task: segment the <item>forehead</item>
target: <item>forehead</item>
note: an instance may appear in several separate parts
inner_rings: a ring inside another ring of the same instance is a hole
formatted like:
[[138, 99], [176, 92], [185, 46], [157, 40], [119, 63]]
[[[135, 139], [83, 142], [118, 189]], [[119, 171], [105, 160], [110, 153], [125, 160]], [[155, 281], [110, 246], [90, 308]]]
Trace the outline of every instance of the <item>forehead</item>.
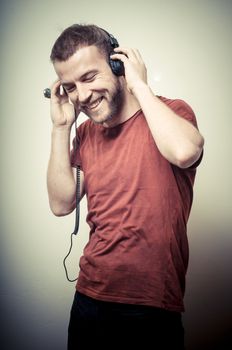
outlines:
[[103, 67], [106, 63], [106, 59], [104, 54], [95, 46], [87, 46], [79, 49], [71, 56], [68, 60], [59, 62], [59, 61], [54, 62], [54, 67], [56, 72], [60, 79], [66, 78], [67, 76], [71, 76], [75, 73], [76, 75], [80, 76], [90, 70]]

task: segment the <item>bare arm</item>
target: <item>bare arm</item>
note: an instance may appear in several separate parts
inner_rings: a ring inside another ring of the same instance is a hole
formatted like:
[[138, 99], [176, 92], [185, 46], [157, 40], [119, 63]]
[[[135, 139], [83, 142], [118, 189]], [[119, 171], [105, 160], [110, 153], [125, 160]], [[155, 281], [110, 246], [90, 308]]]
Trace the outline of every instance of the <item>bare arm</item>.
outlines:
[[[71, 129], [75, 119], [75, 114], [74, 107], [69, 103], [68, 98], [65, 94], [61, 95], [60, 92], [60, 83], [56, 81], [51, 90], [51, 117], [53, 124], [51, 136], [51, 150], [47, 173], [47, 184], [49, 203], [52, 211], [55, 215], [60, 216], [66, 215], [73, 211], [75, 207], [76, 179], [70, 160], [70, 139]], [[83, 196], [83, 188], [84, 178], [83, 173], [81, 173], [81, 196]]]
[[197, 161], [201, 154], [204, 142], [203, 138], [195, 126], [193, 125], [187, 120], [179, 116], [170, 108], [157, 97], [153, 93], [148, 86], [145, 84], [141, 86], [137, 86], [134, 90], [134, 94], [137, 98], [140, 104], [154, 139], [162, 155], [173, 164], [174, 164], [181, 168], [185, 168], [189, 167]]
[[160, 152], [169, 162], [181, 168], [187, 168], [196, 162], [200, 156], [203, 148], [204, 140], [202, 136], [197, 129], [189, 122], [179, 116], [167, 106], [157, 97], [153, 93], [147, 83], [146, 68], [138, 50], [128, 49], [119, 47], [114, 50], [125, 54], [115, 54], [110, 58], [119, 59], [124, 63], [125, 69], [125, 77], [128, 89], [137, 99], [142, 109], [153, 137]]

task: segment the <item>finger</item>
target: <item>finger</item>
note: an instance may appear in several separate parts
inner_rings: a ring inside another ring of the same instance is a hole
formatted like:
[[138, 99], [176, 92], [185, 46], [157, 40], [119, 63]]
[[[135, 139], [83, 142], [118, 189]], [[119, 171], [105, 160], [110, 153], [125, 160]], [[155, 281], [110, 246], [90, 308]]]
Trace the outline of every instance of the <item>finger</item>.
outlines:
[[142, 60], [142, 58], [138, 50], [137, 49], [121, 47], [118, 47], [114, 49], [115, 52], [124, 54], [125, 55], [130, 59], [136, 59], [140, 61]]
[[111, 56], [110, 54], [110, 58], [114, 60], [118, 60], [117, 59], [123, 62], [124, 63], [129, 60], [128, 59], [124, 54], [112, 54]]
[[123, 47], [118, 47], [113, 50], [118, 54], [122, 54], [130, 59], [136, 58], [132, 51], [132, 49]]
[[136, 56], [138, 60], [143, 61], [143, 59], [138, 49], [134, 49], [134, 53]]
[[51, 91], [52, 95], [60, 99], [68, 96], [67, 95], [67, 94], [61, 83], [61, 82], [59, 79], [55, 81], [51, 88]]
[[58, 90], [59, 91], [61, 84], [60, 80], [59, 79], [57, 80], [53, 83], [51, 87], [51, 91], [52, 95], [57, 95]]

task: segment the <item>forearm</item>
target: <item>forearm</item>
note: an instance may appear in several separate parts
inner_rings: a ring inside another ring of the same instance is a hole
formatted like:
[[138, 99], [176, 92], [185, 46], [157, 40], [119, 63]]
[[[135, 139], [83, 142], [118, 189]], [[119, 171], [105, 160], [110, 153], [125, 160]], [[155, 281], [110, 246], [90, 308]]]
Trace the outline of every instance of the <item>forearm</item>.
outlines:
[[136, 97], [142, 109], [153, 137], [159, 150], [164, 157], [173, 164], [174, 164], [182, 168], [186, 168], [195, 163], [201, 154], [204, 141], [203, 138], [197, 129], [189, 122], [179, 116], [167, 106], [157, 97], [153, 93], [147, 84], [141, 83], [133, 89], [133, 93]]
[[52, 131], [51, 146], [51, 152], [48, 166], [47, 177], [47, 184], [49, 200], [50, 206], [53, 213], [58, 216], [65, 215], [69, 214], [75, 207], [75, 190], [76, 186], [73, 172], [70, 161], [70, 137], [71, 127], [53, 127]]

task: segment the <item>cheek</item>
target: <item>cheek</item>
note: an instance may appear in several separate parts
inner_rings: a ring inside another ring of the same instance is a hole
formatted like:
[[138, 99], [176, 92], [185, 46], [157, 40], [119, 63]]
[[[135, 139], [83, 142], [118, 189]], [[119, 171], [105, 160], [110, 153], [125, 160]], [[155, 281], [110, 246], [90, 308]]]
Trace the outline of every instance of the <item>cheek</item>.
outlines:
[[108, 88], [114, 86], [116, 83], [117, 85], [117, 78], [112, 72], [110, 68], [110, 66], [108, 70], [108, 71], [103, 74], [103, 73], [98, 76], [95, 81], [97, 85], [98, 84], [104, 86], [108, 86]]
[[77, 100], [77, 94], [73, 92], [74, 93], [69, 93], [68, 96], [69, 103], [75, 105], [75, 104]]
[[93, 82], [90, 84], [89, 88], [94, 92], [105, 94], [114, 94], [115, 92], [116, 91], [121, 88], [121, 86], [120, 82], [117, 77], [114, 76], [113, 73], [111, 73], [109, 74], [103, 75], [99, 77]]

